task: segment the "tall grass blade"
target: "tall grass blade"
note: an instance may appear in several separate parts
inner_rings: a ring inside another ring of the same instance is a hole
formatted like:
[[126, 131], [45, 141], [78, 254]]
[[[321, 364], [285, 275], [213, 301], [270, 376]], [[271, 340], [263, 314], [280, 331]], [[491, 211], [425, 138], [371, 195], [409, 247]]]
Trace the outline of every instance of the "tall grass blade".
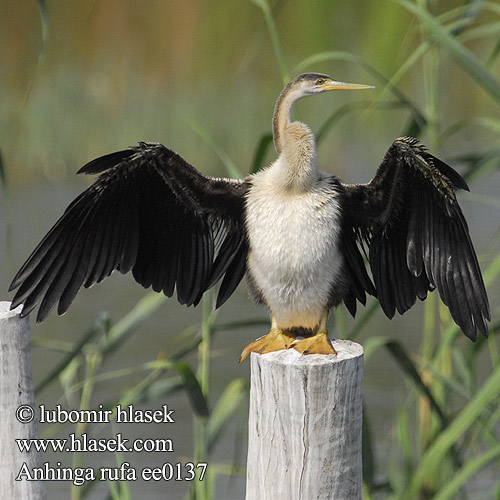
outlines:
[[212, 412], [207, 425], [207, 430], [208, 450], [210, 451], [214, 444], [216, 443], [229, 420], [248, 393], [248, 386], [244, 379], [236, 379], [229, 383], [221, 396]]
[[412, 438], [412, 425], [408, 409], [405, 405], [398, 405], [396, 421], [396, 432], [398, 445], [401, 455], [398, 459], [399, 467], [399, 474], [405, 485], [408, 481], [408, 479], [411, 475], [414, 467], [414, 460], [415, 444]]
[[229, 176], [236, 178], [242, 178], [243, 176], [240, 170], [236, 165], [223, 150], [222, 148], [217, 145], [208, 132], [193, 120], [188, 118], [183, 115], [183, 117], [186, 122], [212, 149], [219, 158], [224, 166]]
[[207, 417], [209, 413], [207, 402], [203, 394], [202, 389], [194, 372], [188, 364], [184, 363], [177, 363], [176, 368], [183, 378], [184, 386], [186, 393], [190, 400], [193, 409], [196, 415], [202, 417]]
[[[107, 481], [110, 492], [110, 500], [132, 500], [130, 489], [128, 486], [127, 481]], [[118, 467], [122, 464], [119, 462]]]
[[[112, 405], [112, 408], [115, 409], [117, 404], [120, 404], [123, 408], [131, 404], [136, 404], [140, 401], [144, 401], [144, 393], [150, 387], [164, 374], [165, 370], [176, 368], [176, 364], [165, 360], [162, 360], [158, 367], [149, 373], [137, 384], [128, 390], [120, 399], [116, 404]], [[179, 382], [180, 386], [184, 386], [183, 382]], [[177, 385], [172, 384], [173, 388]]]
[[365, 340], [363, 344], [364, 352], [364, 358], [366, 362], [375, 352], [378, 348], [383, 347], [392, 340], [388, 337], [382, 336], [374, 336], [376, 337], [371, 337]]
[[500, 366], [497, 366], [479, 391], [469, 402], [466, 406], [455, 418], [444, 431], [439, 434], [433, 443], [424, 454], [413, 476], [408, 489], [403, 497], [403, 500], [413, 500], [418, 497], [418, 493], [427, 480], [435, 471], [439, 469], [439, 464], [452, 447], [460, 438], [467, 431], [476, 424], [477, 420], [483, 412], [487, 410], [489, 405], [498, 405], [500, 393]]
[[[107, 500], [132, 500], [132, 497], [128, 481], [119, 481], [107, 481], [110, 492], [110, 495]], [[120, 467], [122, 463], [127, 461], [122, 452], [115, 452], [114, 454], [116, 462], [116, 467]], [[113, 435], [117, 435], [119, 431], [118, 424], [114, 423], [112, 426], [113, 430]], [[96, 481], [91, 484], [96, 486]], [[88, 498], [86, 494], [84, 498]]]
[[488, 66], [486, 67], [491, 67], [493, 65], [500, 54], [500, 39], [496, 44], [491, 53], [486, 64]]
[[108, 329], [109, 321], [109, 317], [104, 312], [95, 319], [81, 338], [75, 345], [71, 351], [58, 363], [36, 387], [35, 391], [38, 397], [40, 392], [44, 390], [52, 381], [56, 379], [75, 357], [81, 354], [84, 347], [100, 332]]
[[[140, 403], [159, 400], [163, 398], [167, 395], [177, 391], [183, 389], [184, 385], [181, 379], [177, 377], [164, 378], [154, 381], [148, 381], [148, 384], [140, 387], [135, 396], [134, 403]], [[110, 406], [116, 406], [116, 404]]]
[[34, 87], [35, 82], [42, 69], [43, 65], [46, 55], [49, 36], [49, 18], [47, 5], [46, 0], [38, 0], [38, 4], [41, 20], [41, 32], [42, 30], [40, 50], [38, 55], [38, 59], [35, 71], [25, 98], [25, 105]]
[[431, 500], [451, 500], [455, 498], [457, 493], [464, 485], [467, 480], [480, 470], [500, 457], [500, 444], [498, 444], [481, 455], [472, 459], [469, 459], [460, 470], [456, 471], [454, 475], [438, 493], [431, 498]]
[[5, 164], [3, 160], [3, 156], [0, 149], [0, 183], [1, 187], [5, 192], [5, 190], [7, 186], [7, 179], [6, 175]]
[[[469, 29], [460, 39], [462, 42], [476, 39], [480, 38], [484, 38], [488, 37], [492, 35], [497, 35], [500, 31], [500, 22], [496, 21], [498, 22], [494, 22], [481, 25], [477, 28], [473, 29]], [[486, 64], [486, 68], [489, 66], [491, 55]]]
[[46, 0], [38, 0], [38, 4], [41, 18], [42, 36], [42, 41], [40, 50], [39, 61], [45, 57], [48, 42], [49, 34], [49, 18], [47, 5]]
[[103, 356], [108, 354], [118, 347], [118, 345], [122, 342], [133, 332], [135, 327], [161, 305], [166, 299], [164, 295], [154, 292], [150, 292], [138, 302], [134, 308], [110, 329], [109, 334], [106, 338], [102, 347], [102, 352]]
[[414, 364], [409, 357], [402, 345], [394, 341], [390, 341], [385, 344], [385, 346], [393, 357], [403, 370], [412, 380], [417, 388], [428, 400], [431, 406], [439, 417], [443, 428], [448, 425], [448, 419], [434, 397], [429, 388], [423, 381]]
[[271, 40], [276, 59], [279, 66], [282, 79], [284, 84], [290, 80], [290, 75], [287, 68], [287, 65], [277, 28], [270, 8], [267, 0], [252, 0], [252, 2], [260, 8], [263, 12], [267, 27]]
[[[366, 325], [368, 325], [371, 319], [374, 315], [376, 311], [380, 308], [380, 303], [377, 301], [373, 301], [367, 308], [363, 314], [355, 323], [348, 336], [349, 339], [354, 340], [361, 332]], [[366, 345], [365, 347], [365, 358], [366, 356]]]
[[478, 59], [475, 55], [466, 48], [451, 34], [429, 13], [425, 10], [418, 7], [412, 3], [406, 0], [398, 0], [398, 3], [417, 16], [429, 31], [435, 41], [441, 46], [447, 50], [450, 54], [471, 77], [500, 104], [500, 82], [487, 69]]

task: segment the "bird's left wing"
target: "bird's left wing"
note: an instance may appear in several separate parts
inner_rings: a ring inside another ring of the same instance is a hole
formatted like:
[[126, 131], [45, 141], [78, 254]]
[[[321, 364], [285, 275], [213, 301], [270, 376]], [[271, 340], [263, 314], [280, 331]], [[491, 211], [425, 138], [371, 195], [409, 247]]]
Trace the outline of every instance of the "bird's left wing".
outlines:
[[243, 222], [244, 199], [246, 188], [245, 182], [205, 176], [172, 151], [159, 144], [142, 142], [137, 146], [101, 157], [85, 165], [78, 173], [100, 174], [97, 180], [70, 204], [62, 216], [32, 253], [13, 280], [10, 290], [18, 288], [11, 307], [23, 304], [23, 317], [40, 304], [36, 321], [42, 321], [57, 302], [59, 315], [67, 310], [79, 289], [101, 281], [115, 270], [125, 273], [131, 271], [137, 283], [172, 296], [175, 286], [179, 303], [190, 305], [198, 303], [203, 293], [223, 277], [218, 296], [217, 306], [221, 305], [232, 293], [244, 275], [246, 265], [247, 245]]
[[428, 153], [424, 146], [413, 138], [400, 138], [395, 141], [387, 152], [374, 178], [369, 184], [345, 185], [345, 212], [346, 224], [358, 237], [359, 242], [368, 246], [370, 266], [379, 300], [386, 315], [391, 318], [396, 310], [402, 314], [414, 305], [417, 297], [424, 300], [429, 290], [437, 289], [442, 300], [448, 307], [455, 322], [470, 339], [475, 340], [477, 330], [486, 336], [490, 312], [487, 296], [476, 255], [470, 237], [467, 225], [455, 195], [455, 189], [469, 189], [461, 176], [445, 163]]

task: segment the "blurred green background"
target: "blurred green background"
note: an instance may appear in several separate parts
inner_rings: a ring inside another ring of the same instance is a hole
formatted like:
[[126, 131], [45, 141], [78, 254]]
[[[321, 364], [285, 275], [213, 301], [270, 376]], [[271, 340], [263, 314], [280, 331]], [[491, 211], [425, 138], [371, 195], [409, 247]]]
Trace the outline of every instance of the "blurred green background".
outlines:
[[[246, 175], [251, 169], [260, 139], [270, 132], [274, 102], [287, 80], [303, 71], [325, 72], [340, 80], [376, 85], [373, 91], [331, 94], [299, 103], [296, 115], [322, 134], [318, 153], [323, 168], [347, 182], [368, 182], [393, 139], [412, 130], [437, 154], [467, 176], [472, 192], [459, 195], [483, 269], [489, 269], [489, 293], [495, 327], [499, 310], [498, 261], [500, 135], [500, 3], [475, 1], [307, 0], [247, 1], [90, 0], [70, 1], [0, 0], [0, 151], [3, 168], [0, 214], [0, 284], [4, 301], [12, 297], [5, 292], [14, 273], [71, 200], [92, 181], [73, 175], [88, 160], [143, 140], [158, 141], [175, 150], [204, 173], [212, 175]], [[337, 313], [335, 336], [353, 333], [364, 346], [371, 339], [390, 337], [402, 343], [424, 379], [437, 381], [435, 396], [454, 416], [474, 395], [499, 361], [495, 328], [491, 340], [475, 349], [464, 336], [455, 336], [453, 356], [432, 366], [437, 347], [450, 329], [449, 316], [432, 299], [426, 307], [419, 303], [411, 312], [390, 322], [375, 307], [362, 325], [341, 312]], [[426, 412], [417, 389], [407, 380], [391, 353], [379, 349], [366, 363], [365, 400], [373, 435], [375, 473], [366, 480], [366, 498], [402, 498], [421, 456], [440, 427], [421, 416]], [[116, 399], [144, 380], [148, 361], [168, 358], [190, 341], [189, 325], [213, 321], [199, 309], [185, 309], [171, 299], [145, 318], [102, 364], [101, 374], [136, 366], [143, 368], [99, 380], [91, 396], [92, 404]], [[35, 380], [40, 382], [82, 335], [99, 312], [106, 309], [115, 325], [146, 293], [129, 277], [113, 276], [94, 289], [81, 292], [67, 315], [33, 327]], [[267, 313], [253, 305], [243, 284], [217, 317], [220, 327], [210, 346], [210, 392], [205, 394], [210, 409], [231, 380], [248, 381], [248, 365], [236, 364], [241, 347], [266, 332]], [[243, 498], [246, 437], [246, 397], [227, 423], [228, 432], [210, 453], [217, 499]], [[60, 371], [58, 382], [38, 396], [38, 403], [80, 405], [78, 380], [89, 381], [88, 364], [95, 347], [90, 341], [79, 350], [74, 372]], [[191, 421], [193, 411], [183, 390], [158, 399], [145, 399], [149, 409], [167, 402], [176, 410], [175, 461], [191, 458], [199, 436]], [[477, 483], [473, 481], [454, 498], [492, 498], [497, 495], [495, 454]], [[181, 498], [189, 486], [171, 483], [130, 484], [131, 497]], [[100, 483], [87, 498], [129, 498]], [[67, 498], [68, 484], [49, 485], [50, 498]], [[498, 402], [487, 416], [495, 443], [498, 418]], [[184, 359], [196, 370], [201, 360], [195, 347]], [[166, 457], [133, 457], [133, 463], [162, 463]], [[112, 464], [117, 458], [86, 456], [84, 462]], [[69, 428], [48, 428], [45, 435], [68, 436]], [[223, 326], [239, 320], [249, 320], [249, 327], [235, 329]], [[259, 163], [264, 166], [276, 157], [270, 147]], [[152, 429], [125, 429], [141, 437]], [[209, 498], [209, 493], [197, 491], [190, 498]], [[422, 488], [419, 498], [435, 498], [429, 494]], [[396, 470], [404, 455], [406, 470]], [[159, 434], [168, 438], [172, 429], [162, 429]], [[477, 363], [468, 364], [472, 352]], [[110, 432], [96, 427], [95, 433]]]
[[[155, 1], [99, 0], [71, 2], [48, 2], [47, 44], [41, 57], [42, 26], [36, 0], [4, 1], [0, 2], [2, 151], [11, 182], [36, 182], [41, 175], [59, 183], [81, 164], [98, 155], [143, 139], [163, 141], [205, 171], [217, 171], [221, 164], [211, 147], [190, 129], [192, 124], [207, 132], [245, 174], [251, 161], [258, 135], [269, 130], [274, 102], [284, 84], [260, 8], [250, 1]], [[273, 11], [289, 75], [295, 76], [294, 68], [311, 55], [328, 51], [346, 51], [367, 62], [387, 77], [395, 74], [419, 42], [419, 27], [411, 13], [393, 1], [342, 0], [309, 2], [280, 0], [274, 5]], [[366, 169], [362, 177], [367, 180], [386, 148], [401, 130], [404, 114], [370, 109], [352, 115], [321, 145], [324, 168], [334, 170], [347, 181], [354, 181], [348, 172], [362, 161]], [[490, 99], [474, 86], [474, 80], [449, 59], [439, 70], [446, 76], [446, 91], [439, 105], [442, 126], [467, 118], [469, 111], [487, 116], [497, 116]], [[378, 86], [372, 95], [341, 94], [301, 105], [304, 116], [316, 129], [334, 108], [347, 101], [377, 99], [382, 91], [380, 83], [353, 61], [329, 60], [300, 68], [330, 73], [340, 80], [369, 82]], [[425, 92], [422, 68], [414, 65], [397, 85], [417, 103], [422, 102]], [[477, 147], [475, 142], [492, 140], [484, 130], [457, 136], [443, 146], [445, 154]], [[468, 44], [480, 59], [487, 59], [496, 42], [493, 37], [487, 40], [473, 40]], [[443, 13], [465, 2], [438, 1], [436, 10]], [[492, 13], [483, 12], [476, 22]]]

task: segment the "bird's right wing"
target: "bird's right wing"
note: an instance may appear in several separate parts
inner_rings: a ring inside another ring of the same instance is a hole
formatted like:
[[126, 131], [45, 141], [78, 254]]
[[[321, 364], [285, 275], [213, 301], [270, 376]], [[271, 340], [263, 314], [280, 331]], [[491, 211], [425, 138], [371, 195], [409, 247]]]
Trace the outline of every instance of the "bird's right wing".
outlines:
[[179, 156], [160, 144], [142, 142], [137, 146], [101, 157], [85, 165], [78, 173], [100, 174], [97, 180], [70, 204], [62, 216], [32, 253], [13, 280], [10, 290], [18, 288], [11, 307], [23, 304], [22, 316], [27, 315], [40, 303], [36, 321], [43, 321], [57, 301], [59, 315], [67, 310], [79, 289], [101, 281], [115, 270], [125, 273], [130, 271], [139, 284], [171, 297], [176, 286], [178, 302], [188, 305], [197, 304], [206, 290], [223, 278], [217, 298], [217, 307], [227, 300], [243, 277], [246, 268], [247, 244], [243, 221], [244, 199], [247, 188], [245, 182], [204, 176]]

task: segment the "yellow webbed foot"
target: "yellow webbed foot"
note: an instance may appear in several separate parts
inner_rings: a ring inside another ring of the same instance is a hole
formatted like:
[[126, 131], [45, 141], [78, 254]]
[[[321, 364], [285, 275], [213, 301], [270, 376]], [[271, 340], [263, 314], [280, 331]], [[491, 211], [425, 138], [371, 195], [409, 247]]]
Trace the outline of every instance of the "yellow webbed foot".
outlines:
[[280, 350], [284, 350], [290, 348], [292, 344], [295, 340], [297, 336], [281, 331], [283, 330], [273, 326], [268, 334], [254, 341], [244, 348], [239, 361], [241, 362], [252, 352], [263, 354]]
[[295, 349], [302, 354], [337, 354], [337, 353], [328, 337], [327, 328], [327, 323], [328, 311], [325, 310], [322, 315], [321, 318], [317, 333], [311, 336], [294, 342], [291, 347]]
[[319, 332], [314, 335], [294, 342], [291, 347], [293, 348], [302, 354], [337, 354], [337, 353], [328, 337], [327, 332]]

